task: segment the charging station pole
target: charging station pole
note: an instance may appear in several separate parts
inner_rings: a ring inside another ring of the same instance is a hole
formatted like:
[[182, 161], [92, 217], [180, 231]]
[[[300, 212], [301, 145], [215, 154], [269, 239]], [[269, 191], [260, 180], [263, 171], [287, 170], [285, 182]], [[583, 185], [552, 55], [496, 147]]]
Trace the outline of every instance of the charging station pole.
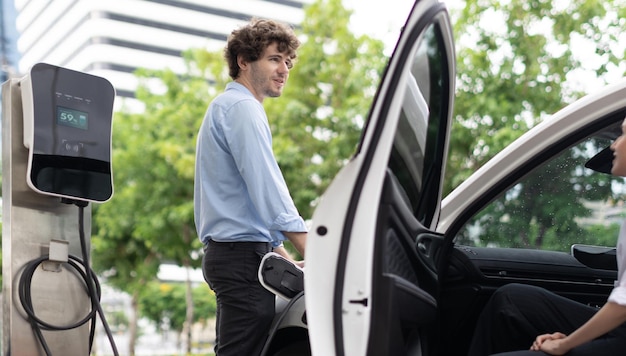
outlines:
[[[22, 97], [18, 80], [10, 79], [2, 85], [2, 244], [3, 305], [2, 326], [2, 355], [38, 356], [46, 354], [34, 333], [19, 297], [19, 289], [25, 266], [42, 256], [55, 255], [52, 261], [46, 261], [38, 265], [29, 287], [33, 309], [39, 319], [56, 326], [71, 325], [83, 319], [90, 311], [92, 307], [85, 283], [79, 273], [64, 265], [63, 261], [68, 255], [81, 256], [79, 233], [79, 210], [77, 206], [62, 203], [60, 198], [38, 194], [26, 185], [28, 152], [24, 145]], [[78, 327], [67, 330], [43, 330], [42, 334], [53, 355], [88, 355], [90, 326], [88, 322]], [[91, 210], [88, 205], [84, 211], [84, 228], [88, 245], [91, 228]]]

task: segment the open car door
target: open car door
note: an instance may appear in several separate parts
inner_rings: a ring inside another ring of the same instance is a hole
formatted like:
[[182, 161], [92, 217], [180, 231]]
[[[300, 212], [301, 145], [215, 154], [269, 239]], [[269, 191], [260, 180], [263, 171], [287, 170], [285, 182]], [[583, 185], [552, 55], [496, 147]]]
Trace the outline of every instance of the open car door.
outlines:
[[455, 67], [452, 33], [446, 7], [436, 0], [420, 0], [414, 5], [379, 87], [357, 152], [335, 178], [322, 198], [314, 214], [306, 250], [306, 267], [305, 280], [307, 319], [312, 355], [345, 355], [429, 355], [428, 336], [435, 328], [437, 309], [437, 251], [443, 237], [433, 232], [440, 206], [443, 174], [447, 152], [454, 91]]

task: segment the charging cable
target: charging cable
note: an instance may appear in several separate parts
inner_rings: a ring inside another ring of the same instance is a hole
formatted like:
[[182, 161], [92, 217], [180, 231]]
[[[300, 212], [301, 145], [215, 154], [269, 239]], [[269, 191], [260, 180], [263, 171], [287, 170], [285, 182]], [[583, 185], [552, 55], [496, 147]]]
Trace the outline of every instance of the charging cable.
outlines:
[[73, 204], [79, 207], [79, 231], [81, 247], [82, 259], [72, 255], [68, 255], [69, 259], [64, 263], [72, 267], [82, 278], [87, 288], [87, 291], [91, 301], [91, 311], [81, 320], [72, 324], [62, 326], [54, 325], [42, 320], [36, 316], [32, 301], [31, 288], [33, 276], [38, 266], [44, 262], [50, 261], [50, 255], [44, 255], [27, 263], [20, 278], [18, 287], [20, 300], [36, 337], [39, 341], [47, 356], [52, 356], [51, 352], [47, 344], [41, 330], [60, 331], [74, 329], [84, 324], [89, 321], [91, 321], [89, 340], [89, 353], [90, 355], [95, 333], [96, 316], [99, 315], [112, 348], [115, 356], [119, 355], [109, 326], [100, 303], [101, 290], [99, 282], [95, 273], [90, 267], [89, 262], [89, 256], [85, 239], [84, 224], [84, 209], [89, 203], [85, 201], [62, 199], [62, 203]]

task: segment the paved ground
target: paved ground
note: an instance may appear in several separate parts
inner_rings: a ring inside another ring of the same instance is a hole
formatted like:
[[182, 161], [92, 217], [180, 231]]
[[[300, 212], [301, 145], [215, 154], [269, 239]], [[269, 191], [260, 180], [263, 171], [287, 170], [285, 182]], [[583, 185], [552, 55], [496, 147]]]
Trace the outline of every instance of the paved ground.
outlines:
[[[135, 354], [138, 356], [162, 356], [185, 355], [184, 345], [178, 345], [175, 335], [166, 335], [148, 334], [140, 337], [135, 346]], [[94, 346], [96, 353], [93, 355], [102, 356], [112, 356], [113, 354], [108, 338], [103, 334], [98, 336]], [[120, 356], [128, 355], [128, 335], [115, 335], [114, 338], [117, 349]], [[202, 350], [196, 349], [191, 350], [196, 355], [213, 355], [211, 346]]]

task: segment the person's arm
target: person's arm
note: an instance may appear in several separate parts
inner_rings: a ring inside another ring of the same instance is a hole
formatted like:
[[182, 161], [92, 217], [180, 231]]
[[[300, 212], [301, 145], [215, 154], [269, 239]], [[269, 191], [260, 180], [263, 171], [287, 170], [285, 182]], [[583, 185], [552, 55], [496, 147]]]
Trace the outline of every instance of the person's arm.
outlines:
[[[614, 329], [626, 321], [626, 274], [622, 268], [626, 268], [626, 254], [618, 254], [618, 279], [613, 290], [612, 290], [607, 302], [597, 313], [584, 324], [569, 335], [566, 335], [558, 332], [553, 334], [546, 334], [538, 336], [531, 347], [531, 350], [539, 351], [540, 350], [552, 355], [562, 355], [574, 348], [590, 341]], [[618, 250], [623, 247], [626, 240], [626, 224], [622, 224], [619, 234], [617, 246]]]
[[613, 302], [607, 302], [592, 318], [574, 332], [569, 335], [565, 335], [561, 333], [547, 334], [538, 336], [536, 340], [532, 345], [531, 350], [542, 351], [552, 355], [562, 355], [574, 348], [592, 340], [612, 330], [626, 321], [626, 306], [621, 305]]
[[282, 233], [286, 236], [293, 245], [294, 247], [299, 253], [302, 257], [303, 258], [305, 258], [305, 248], [307, 236], [307, 232], [287, 232], [283, 231]]
[[[305, 254], [305, 249], [307, 234], [306, 232], [287, 232], [283, 231], [282, 233], [286, 236], [303, 258], [304, 258]], [[298, 266], [302, 268], [304, 267], [304, 261], [296, 261], [291, 255], [282, 245], [278, 247], [274, 248], [274, 252], [289, 260], [293, 262]]]

